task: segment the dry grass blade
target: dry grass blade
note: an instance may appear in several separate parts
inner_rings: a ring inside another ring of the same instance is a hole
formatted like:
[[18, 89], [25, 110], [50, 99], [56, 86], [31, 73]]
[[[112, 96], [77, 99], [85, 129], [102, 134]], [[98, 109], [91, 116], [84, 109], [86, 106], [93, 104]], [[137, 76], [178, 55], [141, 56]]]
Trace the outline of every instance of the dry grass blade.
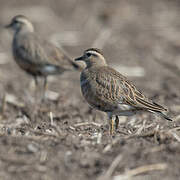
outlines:
[[52, 125], [51, 124], [51, 128], [53, 128], [55, 132], [56, 132], [59, 137], [65, 136], [66, 135], [62, 133], [60, 129], [61, 128], [56, 127], [58, 126]]
[[174, 119], [175, 122], [179, 120], [180, 120], [180, 115], [177, 115]]
[[75, 127], [86, 126], [91, 125], [99, 127], [103, 126], [102, 125], [94, 122], [85, 122], [81, 123], [78, 123], [73, 126]]
[[159, 164], [155, 164], [149, 165], [141, 166], [137, 168], [130, 170], [123, 174], [122, 175], [114, 176], [113, 180], [122, 180], [129, 179], [134, 176], [144, 173], [151, 171], [158, 170], [165, 170], [167, 168], [167, 164], [163, 163], [157, 163]]
[[60, 134], [56, 135], [55, 133], [50, 134], [50, 133], [43, 132], [39, 132], [35, 130], [30, 130], [30, 132], [34, 135], [38, 136], [42, 136], [43, 138], [46, 137], [58, 138], [59, 136], [58, 135]]
[[49, 112], [50, 123], [53, 127], [54, 123], [53, 118], [53, 113], [51, 112]]
[[106, 153], [110, 151], [114, 145], [115, 145], [119, 142], [121, 138], [117, 137], [119, 138], [114, 139], [111, 144], [109, 144], [106, 146], [105, 147], [103, 150], [103, 153]]
[[97, 138], [97, 144], [101, 144], [102, 140], [102, 133], [98, 133]]
[[18, 98], [12, 94], [6, 94], [6, 103], [8, 103], [14, 106], [19, 107], [21, 108], [25, 106], [23, 102], [20, 102]]
[[122, 155], [120, 153], [114, 160], [108, 169], [105, 174], [101, 175], [98, 179], [98, 180], [102, 180], [109, 179], [112, 175], [118, 165], [122, 159]]
[[105, 146], [104, 150], [103, 148], [103, 153], [105, 153], [109, 152], [112, 148], [114, 146], [122, 139], [129, 139], [133, 138], [146, 137], [150, 137], [155, 135], [155, 131], [150, 131], [150, 132], [139, 134], [126, 135], [125, 137], [119, 137], [121, 138], [118, 137], [111, 142], [113, 143], [106, 145], [108, 146]]
[[170, 131], [170, 133], [179, 143], [180, 141], [180, 137], [174, 132]]
[[2, 115], [3, 116], [6, 109], [6, 93], [4, 93], [2, 101], [1, 113]]

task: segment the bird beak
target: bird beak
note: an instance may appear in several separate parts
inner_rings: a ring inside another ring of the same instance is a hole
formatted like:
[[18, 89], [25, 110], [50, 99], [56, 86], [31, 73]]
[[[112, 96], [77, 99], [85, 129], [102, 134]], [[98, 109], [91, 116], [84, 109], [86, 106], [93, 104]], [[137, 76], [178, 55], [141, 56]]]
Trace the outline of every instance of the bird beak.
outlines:
[[83, 56], [76, 58], [75, 57], [75, 61], [84, 61], [85, 57], [84, 54]]

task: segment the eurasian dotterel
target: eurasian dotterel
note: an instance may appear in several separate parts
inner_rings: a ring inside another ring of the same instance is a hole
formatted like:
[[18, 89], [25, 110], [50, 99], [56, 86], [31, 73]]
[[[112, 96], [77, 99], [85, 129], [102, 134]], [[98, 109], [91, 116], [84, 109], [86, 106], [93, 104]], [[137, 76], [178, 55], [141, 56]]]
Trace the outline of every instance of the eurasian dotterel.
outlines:
[[14, 35], [12, 43], [12, 50], [14, 58], [14, 59], [21, 69], [33, 76], [36, 84], [37, 86], [38, 80], [37, 82], [37, 77], [43, 77], [44, 79], [44, 90], [45, 90], [47, 82], [47, 78], [49, 75], [53, 75], [62, 74], [64, 71], [76, 69], [81, 69], [81, 67], [77, 64], [61, 49], [52, 44], [41, 37], [35, 32], [34, 27], [30, 20], [26, 17], [22, 15], [18, 15], [11, 19], [11, 23], [5, 27], [14, 30]]
[[90, 106], [96, 109], [107, 113], [109, 118], [110, 130], [110, 134], [113, 134], [114, 130], [114, 124], [116, 129], [117, 129], [119, 122], [118, 116], [130, 116], [135, 114], [141, 111], [146, 111], [154, 113], [168, 120], [173, 121], [163, 113], [168, 110], [167, 109], [149, 99], [138, 90], [136, 88], [127, 78], [114, 69], [108, 66], [104, 57], [102, 53], [99, 49], [91, 48], [84, 51], [84, 54], [80, 57], [75, 59], [75, 61], [84, 61], [86, 64], [86, 68], [81, 72], [80, 81], [82, 94]]

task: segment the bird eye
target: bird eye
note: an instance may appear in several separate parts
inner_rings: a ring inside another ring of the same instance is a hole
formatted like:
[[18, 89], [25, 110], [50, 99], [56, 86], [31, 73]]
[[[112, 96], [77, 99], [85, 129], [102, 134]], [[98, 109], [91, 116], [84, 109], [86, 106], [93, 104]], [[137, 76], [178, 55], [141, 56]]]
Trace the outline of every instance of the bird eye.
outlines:
[[91, 55], [91, 53], [86, 53], [87, 57], [90, 57]]
[[15, 24], [19, 22], [16, 20], [13, 21], [14, 25]]

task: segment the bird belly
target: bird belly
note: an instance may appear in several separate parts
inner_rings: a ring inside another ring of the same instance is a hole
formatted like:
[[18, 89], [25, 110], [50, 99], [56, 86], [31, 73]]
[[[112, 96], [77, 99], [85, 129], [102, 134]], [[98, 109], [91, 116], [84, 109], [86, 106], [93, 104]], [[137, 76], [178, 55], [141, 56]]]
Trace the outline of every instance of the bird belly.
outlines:
[[31, 75], [35, 75], [36, 77], [36, 75], [41, 76], [43, 75], [39, 69], [39, 67], [36, 67], [38, 66], [34, 64], [29, 62], [30, 61], [27, 61], [18, 57], [14, 55], [14, 58], [18, 66], [22, 69], [27, 73]]
[[116, 109], [115, 108], [112, 112], [113, 115], [124, 116], [131, 116], [135, 114], [136, 114], [137, 111], [132, 107], [128, 105], [123, 104], [119, 104]]
[[62, 71], [58, 66], [52, 65], [48, 64], [50, 65], [43, 65], [41, 69], [41, 73], [46, 76], [49, 75], [59, 74], [63, 73], [63, 69]]
[[23, 60], [22, 59], [15, 56], [14, 57], [14, 58], [19, 67], [26, 71], [29, 69], [30, 69], [31, 66], [27, 61]]

